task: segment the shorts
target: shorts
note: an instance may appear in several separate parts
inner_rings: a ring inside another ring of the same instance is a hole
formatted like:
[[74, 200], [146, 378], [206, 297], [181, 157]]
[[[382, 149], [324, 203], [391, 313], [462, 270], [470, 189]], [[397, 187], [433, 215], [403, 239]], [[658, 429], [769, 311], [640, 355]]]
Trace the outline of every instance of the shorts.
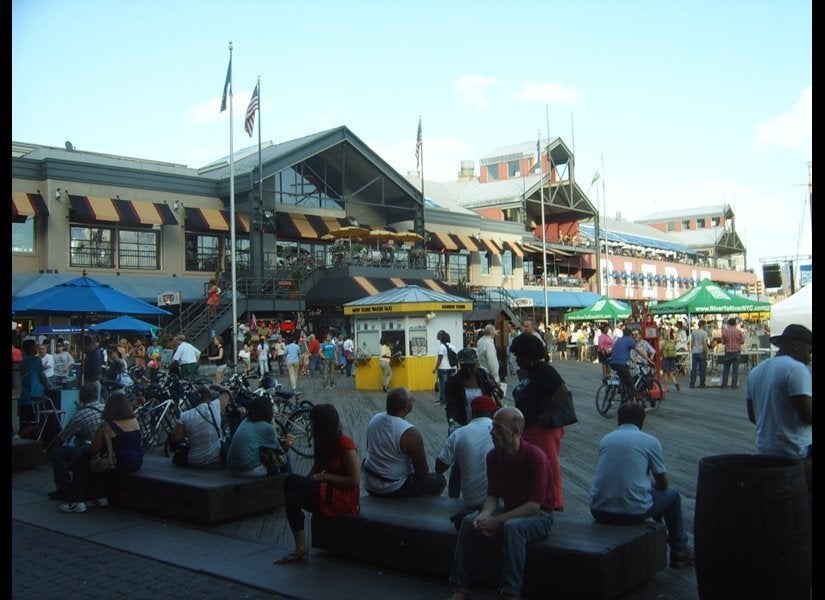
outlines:
[[609, 353], [605, 354], [601, 353], [598, 354], [598, 359], [599, 363], [605, 365], [609, 365], [611, 354]]
[[676, 358], [662, 358], [661, 366], [664, 373], [674, 373], [676, 370]]

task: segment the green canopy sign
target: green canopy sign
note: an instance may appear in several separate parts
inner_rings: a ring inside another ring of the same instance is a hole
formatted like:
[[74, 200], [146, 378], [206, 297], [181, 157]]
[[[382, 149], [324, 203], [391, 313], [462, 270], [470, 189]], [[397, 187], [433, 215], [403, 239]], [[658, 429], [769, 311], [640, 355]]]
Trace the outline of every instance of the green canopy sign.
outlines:
[[626, 304], [618, 300], [609, 298], [608, 296], [603, 296], [592, 305], [577, 311], [565, 313], [563, 317], [565, 321], [607, 321], [628, 318], [631, 314], [631, 308]]
[[699, 285], [676, 299], [651, 306], [649, 310], [653, 314], [732, 314], [762, 312], [769, 312], [771, 308], [771, 303], [755, 301], [726, 291], [708, 279], [704, 279]]

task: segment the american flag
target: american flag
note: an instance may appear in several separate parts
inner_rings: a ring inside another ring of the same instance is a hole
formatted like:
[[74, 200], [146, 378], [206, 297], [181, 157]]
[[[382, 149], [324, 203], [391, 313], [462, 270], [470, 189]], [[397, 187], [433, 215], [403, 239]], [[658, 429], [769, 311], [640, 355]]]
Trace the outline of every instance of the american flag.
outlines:
[[259, 108], [259, 83], [258, 83], [253, 93], [246, 111], [246, 115], [244, 128], [250, 137], [252, 136], [254, 128], [255, 113]]
[[416, 158], [417, 170], [420, 168], [420, 160], [422, 144], [422, 127], [421, 118], [419, 118], [419, 122], [417, 132], [417, 137], [415, 153]]

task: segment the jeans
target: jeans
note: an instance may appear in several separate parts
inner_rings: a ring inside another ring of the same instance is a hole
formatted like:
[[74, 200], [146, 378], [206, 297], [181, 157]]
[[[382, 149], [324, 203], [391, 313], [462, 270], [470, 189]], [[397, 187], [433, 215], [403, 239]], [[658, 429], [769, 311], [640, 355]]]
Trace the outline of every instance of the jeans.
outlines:
[[490, 539], [477, 533], [473, 523], [479, 512], [474, 512], [466, 516], [462, 522], [456, 545], [452, 569], [449, 577], [450, 581], [461, 587], [468, 588], [472, 578], [474, 567], [478, 562], [479, 551], [493, 544], [503, 557], [499, 591], [504, 594], [516, 596], [520, 595], [523, 583], [527, 542], [548, 538], [553, 524], [553, 518], [550, 512], [540, 511], [529, 517], [513, 518], [505, 522]]
[[663, 518], [667, 529], [668, 541], [671, 551], [682, 552], [687, 548], [688, 538], [684, 524], [680, 492], [674, 487], [670, 487], [663, 491], [651, 487], [653, 504], [647, 512], [639, 515], [629, 515], [596, 511], [590, 511], [597, 522], [620, 525], [641, 523], [650, 518], [659, 521]]
[[698, 373], [700, 386], [704, 387], [706, 383], [706, 379], [707, 357], [705, 353], [692, 353], [692, 362], [690, 376], [690, 382], [689, 380], [690, 387], [695, 387], [696, 379]]
[[315, 372], [319, 371], [323, 372], [321, 365], [320, 354], [318, 353], [310, 355], [308, 367], [310, 377], [314, 377]]
[[724, 358], [721, 387], [727, 387], [729, 374], [731, 374], [731, 385], [736, 388], [738, 384], [738, 378], [740, 358], [740, 352], [725, 352]]
[[445, 391], [446, 385], [447, 380], [456, 372], [455, 368], [443, 369], [439, 368], [436, 372], [437, 373], [437, 377], [439, 396], [439, 403], [442, 405], [446, 405]]
[[51, 455], [51, 459], [53, 470], [53, 478], [57, 490], [64, 492], [68, 494], [71, 480], [71, 473], [75, 461], [81, 458], [88, 450], [88, 445], [82, 445], [78, 447], [62, 445], [55, 448]]
[[625, 391], [625, 398], [628, 400], [633, 400], [636, 396], [636, 391], [634, 381], [629, 368], [628, 365], [619, 363], [610, 363], [610, 368], [617, 373], [618, 376], [621, 381]]

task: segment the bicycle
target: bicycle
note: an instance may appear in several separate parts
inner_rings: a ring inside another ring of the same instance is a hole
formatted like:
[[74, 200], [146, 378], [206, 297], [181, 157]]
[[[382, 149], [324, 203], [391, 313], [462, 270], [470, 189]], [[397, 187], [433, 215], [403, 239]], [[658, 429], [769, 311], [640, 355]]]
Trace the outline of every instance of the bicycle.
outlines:
[[[634, 390], [643, 396], [641, 401], [646, 413], [650, 414], [656, 411], [664, 398], [660, 382], [654, 378], [651, 367], [641, 366], [634, 380]], [[614, 372], [609, 379], [596, 392], [595, 400], [597, 411], [605, 418], [611, 417], [610, 411], [614, 404], [624, 404], [627, 400], [625, 390], [618, 375]]]
[[170, 398], [165, 400], [153, 400], [139, 405], [135, 413], [141, 429], [141, 443], [145, 452], [149, 452], [159, 445], [163, 445], [167, 456], [166, 443], [167, 439], [177, 425], [177, 421], [180, 416], [180, 409], [174, 400]]

